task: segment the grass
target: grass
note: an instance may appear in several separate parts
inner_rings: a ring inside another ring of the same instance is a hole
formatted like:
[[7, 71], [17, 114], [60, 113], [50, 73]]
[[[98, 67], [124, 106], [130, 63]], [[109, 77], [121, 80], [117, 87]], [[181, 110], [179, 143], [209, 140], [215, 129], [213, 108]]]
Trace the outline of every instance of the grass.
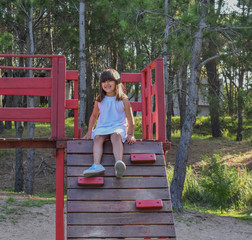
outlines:
[[187, 210], [191, 210], [204, 213], [212, 214], [220, 216], [235, 217], [252, 223], [252, 209], [248, 210], [240, 210], [230, 209], [229, 211], [221, 212], [221, 210], [216, 208], [213, 208], [208, 206], [204, 206], [197, 204], [193, 204], [188, 201], [184, 201], [183, 204], [184, 208]]

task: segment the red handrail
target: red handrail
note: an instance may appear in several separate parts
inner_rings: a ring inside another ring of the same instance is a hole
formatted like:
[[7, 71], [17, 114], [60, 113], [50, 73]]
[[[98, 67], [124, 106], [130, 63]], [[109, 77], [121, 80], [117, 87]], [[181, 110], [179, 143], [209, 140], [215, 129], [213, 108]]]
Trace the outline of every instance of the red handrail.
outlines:
[[[162, 142], [166, 142], [165, 119], [165, 113], [164, 90], [164, 83], [163, 62], [163, 58], [157, 58], [139, 73], [121, 73], [121, 79], [123, 84], [135, 82], [137, 83], [141, 83], [141, 102], [131, 102], [132, 110], [135, 111], [142, 111], [142, 139], [153, 139], [153, 124], [156, 123], [156, 139]], [[152, 83], [151, 73], [152, 69], [155, 69], [155, 83]], [[155, 110], [153, 113], [152, 108], [154, 104], [155, 104]], [[153, 96], [155, 96], [155, 103], [153, 101]]]
[[[51, 108], [0, 108], [0, 121], [19, 121], [42, 122], [47, 122], [51, 123], [51, 138], [56, 139], [64, 139], [65, 135], [65, 108], [74, 109], [74, 136], [79, 137], [78, 122], [78, 71], [66, 71], [66, 60], [64, 56], [48, 55], [31, 55], [9, 54], [0, 54], [0, 57], [11, 57], [34, 58], [52, 58], [52, 68], [46, 68], [23, 67], [5, 66], [0, 66], [1, 69], [11, 69], [34, 70], [49, 70], [51, 75], [50, 77], [44, 78], [38, 78], [34, 77], [30, 78], [25, 77], [21, 78], [20, 77], [16, 78], [5, 77], [0, 79], [0, 95], [16, 95], [39, 96], [51, 96]], [[64, 240], [64, 147], [58, 147], [56, 154], [56, 240]], [[74, 99], [68, 100], [65, 99], [65, 80], [74, 80]]]

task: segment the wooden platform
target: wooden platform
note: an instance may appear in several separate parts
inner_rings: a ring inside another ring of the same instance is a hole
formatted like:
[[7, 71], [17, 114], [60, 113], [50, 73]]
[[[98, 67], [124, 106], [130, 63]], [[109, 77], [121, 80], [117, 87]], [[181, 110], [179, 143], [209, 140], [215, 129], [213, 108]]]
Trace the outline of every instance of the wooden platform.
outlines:
[[[104, 186], [78, 186], [78, 177], [82, 175], [83, 170], [86, 169], [92, 165], [92, 141], [82, 140], [74, 140], [67, 143], [67, 239], [96, 239], [109, 239], [113, 240], [118, 239], [138, 240], [143, 239], [176, 239], [173, 216], [169, 191], [168, 187], [162, 143], [158, 142], [150, 141], [137, 142], [133, 145], [124, 144], [124, 155], [123, 159], [127, 167], [124, 177], [120, 179], [116, 178], [114, 172], [114, 158], [112, 152], [111, 141], [106, 141], [104, 145], [104, 154], [102, 159], [102, 163], [106, 170], [104, 177]], [[136, 200], [148, 200], [150, 199], [161, 199], [163, 203], [163, 209], [136, 209]], [[152, 163], [132, 163], [129, 156], [133, 153], [151, 153], [156, 154], [156, 161]]]

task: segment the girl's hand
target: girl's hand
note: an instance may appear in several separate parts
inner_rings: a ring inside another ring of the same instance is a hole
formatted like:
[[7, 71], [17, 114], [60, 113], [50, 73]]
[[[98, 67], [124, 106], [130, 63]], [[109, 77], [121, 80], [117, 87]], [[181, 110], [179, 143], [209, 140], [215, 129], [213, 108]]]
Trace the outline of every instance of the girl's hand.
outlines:
[[90, 132], [86, 132], [88, 133], [82, 138], [85, 139], [91, 139], [91, 133]]
[[127, 143], [130, 144], [134, 144], [136, 141], [135, 137], [133, 136], [135, 135], [128, 134], [127, 138], [126, 139]]

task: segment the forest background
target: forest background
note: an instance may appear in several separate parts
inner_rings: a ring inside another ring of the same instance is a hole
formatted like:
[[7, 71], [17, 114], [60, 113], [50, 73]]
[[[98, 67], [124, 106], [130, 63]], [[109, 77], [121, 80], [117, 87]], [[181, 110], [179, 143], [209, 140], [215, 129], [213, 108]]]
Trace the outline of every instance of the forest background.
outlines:
[[[0, 6], [0, 53], [27, 54], [60, 54], [66, 56], [67, 64], [67, 69], [79, 70], [80, 78], [79, 94], [80, 98], [80, 125], [83, 137], [93, 106], [94, 100], [98, 92], [99, 75], [105, 68], [114, 68], [120, 72], [138, 72], [155, 59], [159, 57], [164, 57], [164, 68], [167, 122], [166, 127], [167, 140], [171, 140], [175, 128], [172, 121], [173, 111], [173, 95], [177, 94], [179, 102], [180, 118], [179, 129], [181, 136], [176, 155], [173, 178], [171, 182], [171, 193], [174, 207], [182, 209], [182, 194], [186, 177], [186, 166], [190, 143], [196, 120], [199, 88], [203, 91], [209, 103], [209, 129], [213, 138], [221, 138], [226, 129], [222, 125], [222, 117], [229, 116], [231, 120], [231, 125], [235, 122], [235, 133], [237, 141], [251, 141], [251, 125], [249, 121], [252, 115], [251, 46], [251, 10], [252, 4], [250, 0], [237, 0], [231, 8], [228, 0], [203, 0], [199, 1], [179, 0], [175, 1], [161, 0], [132, 0], [60, 1], [44, 0], [46, 1], [18, 0], [12, 1], [2, 0]], [[33, 194], [34, 168], [34, 150], [29, 150], [27, 164], [27, 173], [25, 181], [23, 179], [22, 160], [17, 161], [15, 191], [23, 191], [24, 181], [26, 193]], [[1, 96], [0, 103], [2, 107], [27, 106], [50, 106], [50, 99], [14, 96]], [[43, 61], [33, 61], [25, 62], [20, 58], [0, 59], [2, 65], [47, 67], [50, 63]], [[140, 87], [137, 83], [126, 86], [126, 90], [133, 100], [138, 99]], [[31, 76], [32, 72], [14, 72], [9, 70], [1, 73], [2, 76]], [[27, 137], [34, 137], [35, 123], [27, 124]], [[16, 123], [16, 137], [23, 137], [23, 123]], [[0, 122], [0, 132], [11, 128], [11, 122]], [[16, 150], [17, 159], [22, 159], [22, 150]], [[200, 82], [200, 78], [206, 78], [208, 82], [207, 87]], [[72, 86], [68, 83], [67, 94], [71, 95]], [[246, 122], [246, 129], [244, 137], [244, 122]]]

